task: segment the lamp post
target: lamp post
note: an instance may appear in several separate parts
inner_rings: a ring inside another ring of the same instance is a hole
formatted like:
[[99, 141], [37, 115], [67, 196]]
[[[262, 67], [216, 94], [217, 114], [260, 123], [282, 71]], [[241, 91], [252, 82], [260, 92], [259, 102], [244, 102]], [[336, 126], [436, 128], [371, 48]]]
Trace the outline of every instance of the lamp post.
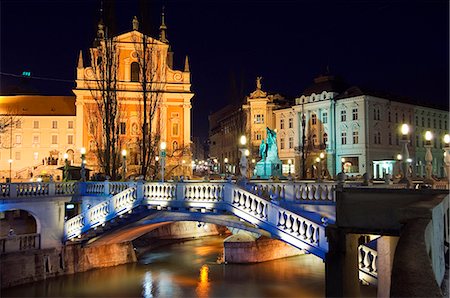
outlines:
[[426, 131], [425, 134], [425, 143], [424, 147], [426, 148], [425, 159], [426, 164], [425, 166], [426, 176], [424, 182], [428, 184], [432, 183], [433, 181], [431, 176], [432, 174], [432, 161], [433, 159], [431, 150], [432, 146], [432, 143], [433, 135], [431, 131]]
[[288, 177], [290, 180], [291, 176], [291, 170], [292, 160], [290, 159], [288, 159]]
[[228, 173], [228, 158], [224, 158], [224, 173], [227, 177]]
[[241, 156], [239, 164], [240, 172], [242, 180], [243, 179], [245, 179], [247, 175], [247, 170], [248, 166], [247, 157], [249, 155], [249, 151], [245, 147], [247, 143], [247, 139], [245, 135], [242, 135], [239, 142], [241, 146], [242, 147], [238, 150], [241, 152]]
[[85, 162], [86, 164], [85, 158], [86, 150], [83, 146], [80, 150], [81, 158], [81, 169], [80, 171], [81, 181], [84, 182], [86, 181], [86, 177]]
[[319, 155], [320, 160], [320, 164], [321, 168], [320, 177], [321, 179], [326, 177], [322, 176], [322, 170], [323, 164], [322, 166], [323, 161], [325, 158], [325, 153], [323, 152], [322, 151]]
[[401, 142], [402, 146], [402, 177], [399, 183], [406, 183], [408, 188], [410, 184], [411, 183], [408, 176], [408, 160], [410, 160], [408, 148], [407, 148], [409, 141], [410, 143], [409, 137], [409, 133], [410, 127], [406, 124], [402, 124], [401, 128], [402, 138], [400, 142]]
[[167, 145], [166, 142], [162, 142], [160, 143], [160, 147], [161, 165], [161, 179], [164, 184], [164, 173], [165, 167], [166, 149]]
[[318, 170], [317, 177], [317, 182], [321, 182], [321, 161], [320, 157], [317, 157], [315, 160], [317, 164], [317, 172]]
[[121, 151], [122, 159], [122, 180], [125, 181], [126, 179], [126, 161], [127, 151], [128, 150], [124, 149]]
[[11, 157], [8, 161], [9, 165], [9, 183], [13, 182], [12, 181], [11, 179], [12, 177], [12, 166], [13, 160]]
[[450, 136], [449, 134], [445, 134], [443, 139], [444, 143], [444, 154], [445, 170], [447, 177], [450, 181]]
[[345, 169], [344, 167], [346, 159], [343, 157], [341, 159], [341, 163], [342, 173], [344, 173]]
[[66, 153], [65, 152], [63, 156], [64, 160], [64, 180], [66, 183], [69, 179], [69, 173], [68, 166], [69, 168], [68, 159], [68, 154]]

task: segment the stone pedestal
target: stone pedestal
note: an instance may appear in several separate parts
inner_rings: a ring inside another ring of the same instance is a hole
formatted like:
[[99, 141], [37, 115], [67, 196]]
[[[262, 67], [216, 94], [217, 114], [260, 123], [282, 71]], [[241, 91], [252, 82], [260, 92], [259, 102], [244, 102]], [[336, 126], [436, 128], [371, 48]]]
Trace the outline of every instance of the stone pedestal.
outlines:
[[282, 175], [282, 165], [281, 161], [277, 162], [267, 161], [259, 161], [256, 165], [255, 176], [264, 179], [268, 179], [273, 176], [277, 177], [281, 177]]

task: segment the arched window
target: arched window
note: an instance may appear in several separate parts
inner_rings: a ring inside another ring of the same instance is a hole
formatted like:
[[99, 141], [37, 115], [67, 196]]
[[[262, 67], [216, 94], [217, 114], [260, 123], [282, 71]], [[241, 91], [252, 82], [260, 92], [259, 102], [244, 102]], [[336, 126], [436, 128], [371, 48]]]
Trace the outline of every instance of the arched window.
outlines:
[[178, 142], [176, 141], [175, 140], [172, 144], [173, 151], [176, 151], [178, 148]]
[[139, 66], [138, 62], [135, 62], [131, 63], [131, 81], [134, 82], [139, 82], [140, 77], [139, 79], [140, 73]]
[[324, 133], [323, 138], [323, 143], [326, 144], [328, 143], [328, 137], [327, 133]]

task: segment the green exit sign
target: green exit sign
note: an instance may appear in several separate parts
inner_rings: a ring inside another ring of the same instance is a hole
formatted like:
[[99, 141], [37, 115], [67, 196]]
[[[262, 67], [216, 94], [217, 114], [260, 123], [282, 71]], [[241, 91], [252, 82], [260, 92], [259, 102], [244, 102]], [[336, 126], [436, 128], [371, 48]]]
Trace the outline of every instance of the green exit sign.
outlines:
[[27, 71], [23, 71], [22, 74], [22, 76], [29, 77], [31, 76], [31, 72]]

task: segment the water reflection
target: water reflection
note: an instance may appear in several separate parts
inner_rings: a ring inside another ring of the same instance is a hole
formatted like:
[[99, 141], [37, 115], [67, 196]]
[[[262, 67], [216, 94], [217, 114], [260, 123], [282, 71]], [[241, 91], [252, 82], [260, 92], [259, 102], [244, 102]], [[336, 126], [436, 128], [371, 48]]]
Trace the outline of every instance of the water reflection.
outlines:
[[321, 297], [325, 295], [324, 272], [324, 264], [320, 259], [312, 255], [305, 255], [257, 264], [241, 265], [236, 264], [220, 265], [216, 263], [217, 257], [223, 253], [223, 238], [216, 237], [202, 239], [164, 247], [156, 251], [150, 252], [141, 258], [138, 264], [130, 264], [90, 271], [78, 274], [65, 276], [2, 290], [1, 297], [182, 297]]
[[205, 297], [209, 297], [209, 286], [210, 288], [209, 281], [209, 268], [207, 265], [203, 265], [200, 269], [199, 281], [196, 290], [197, 295], [201, 298]]

